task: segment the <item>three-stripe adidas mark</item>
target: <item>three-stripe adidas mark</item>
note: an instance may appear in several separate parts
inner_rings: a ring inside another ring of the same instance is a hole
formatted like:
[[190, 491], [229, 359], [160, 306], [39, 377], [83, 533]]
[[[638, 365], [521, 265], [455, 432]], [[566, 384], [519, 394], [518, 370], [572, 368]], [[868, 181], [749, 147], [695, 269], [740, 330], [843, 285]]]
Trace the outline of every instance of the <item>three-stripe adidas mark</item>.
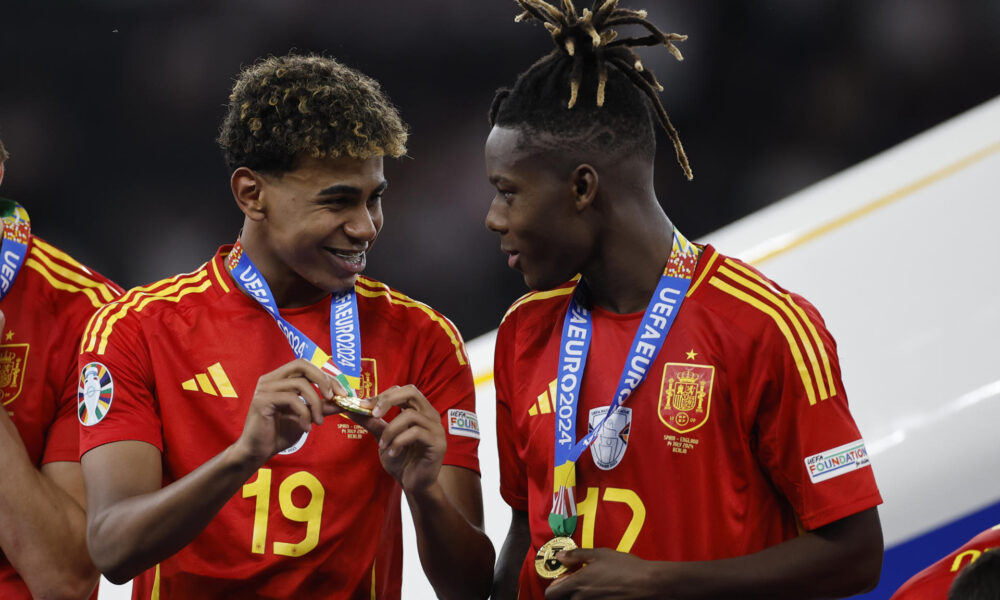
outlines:
[[553, 412], [555, 407], [557, 396], [557, 380], [553, 379], [549, 384], [547, 390], [537, 396], [537, 402], [530, 407], [528, 412], [530, 416], [534, 416], [538, 414], [547, 414]]
[[194, 378], [184, 381], [181, 385], [184, 390], [195, 391], [201, 390], [203, 392], [215, 396], [220, 396], [228, 398], [235, 398], [237, 395], [228, 377], [222, 367], [220, 362], [218, 362], [208, 367], [207, 373], [202, 373], [196, 374]]

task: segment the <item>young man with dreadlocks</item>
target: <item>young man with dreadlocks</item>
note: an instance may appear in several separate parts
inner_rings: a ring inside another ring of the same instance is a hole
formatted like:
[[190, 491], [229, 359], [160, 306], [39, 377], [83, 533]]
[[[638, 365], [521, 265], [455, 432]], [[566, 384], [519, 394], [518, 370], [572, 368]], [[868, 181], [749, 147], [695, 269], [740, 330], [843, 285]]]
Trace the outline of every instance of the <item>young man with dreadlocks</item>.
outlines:
[[81, 459], [89, 495], [88, 544], [97, 566], [114, 582], [135, 577], [134, 598], [401, 598], [401, 503], [403, 493], [413, 514], [420, 558], [428, 578], [441, 597], [467, 599], [488, 596], [494, 553], [483, 528], [473, 382], [462, 339], [453, 325], [436, 311], [360, 274], [383, 223], [383, 156], [400, 157], [405, 151], [406, 129], [376, 81], [327, 57], [292, 55], [261, 60], [242, 72], [234, 86], [218, 140], [232, 173], [231, 190], [245, 220], [235, 246], [225, 246], [196, 271], [137, 288], [95, 314], [81, 342]]
[[[28, 600], [32, 598], [81, 599], [94, 595], [99, 575], [87, 553], [84, 481], [79, 463], [75, 343], [95, 309], [121, 295], [121, 288], [32, 233], [28, 212], [16, 201], [0, 198], [0, 354], [0, 457], [4, 458], [0, 475], [0, 598], [7, 600]], [[2, 183], [8, 153], [0, 140], [0, 179]]]
[[[882, 539], [876, 507], [881, 501], [860, 434], [848, 410], [834, 343], [815, 307], [742, 262], [686, 240], [665, 215], [652, 189], [655, 147], [653, 115], [670, 136], [684, 173], [692, 178], [685, 153], [655, 91], [662, 89], [631, 48], [664, 45], [680, 60], [675, 44], [685, 36], [661, 33], [642, 12], [619, 8], [617, 0], [599, 0], [579, 14], [570, 0], [558, 7], [540, 0], [519, 0], [523, 19], [542, 21], [558, 47], [520, 76], [512, 89], [499, 91], [490, 113], [493, 127], [485, 147], [487, 173], [496, 190], [485, 224], [500, 236], [500, 246], [533, 291], [512, 305], [500, 327], [496, 345], [495, 374], [502, 495], [512, 508], [512, 523], [496, 568], [493, 598], [830, 598], [850, 595], [874, 587], [881, 569]], [[646, 36], [618, 39], [615, 26], [643, 26]]]

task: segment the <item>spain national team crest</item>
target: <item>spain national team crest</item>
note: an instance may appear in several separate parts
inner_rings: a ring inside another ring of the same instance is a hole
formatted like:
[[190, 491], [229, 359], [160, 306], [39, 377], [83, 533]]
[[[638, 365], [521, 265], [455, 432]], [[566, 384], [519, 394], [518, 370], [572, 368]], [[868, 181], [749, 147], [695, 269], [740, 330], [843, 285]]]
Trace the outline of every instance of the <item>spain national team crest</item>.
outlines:
[[665, 363], [658, 408], [659, 419], [669, 428], [681, 434], [697, 429], [706, 423], [709, 418], [714, 378], [714, 366], [679, 363]]
[[114, 385], [110, 371], [102, 363], [92, 362], [84, 366], [81, 372], [78, 391], [78, 419], [83, 426], [90, 426], [99, 422], [107, 415], [113, 399]]
[[10, 344], [0, 345], [0, 404], [7, 405], [20, 395], [23, 383], [29, 348], [29, 344]]
[[[632, 417], [632, 409], [627, 407], [619, 406], [614, 415], [608, 418], [598, 435], [590, 447], [595, 466], [603, 470], [610, 470], [616, 467], [621, 461], [626, 451], [630, 432]], [[589, 414], [588, 431], [593, 431], [607, 413], [610, 407], [592, 408]]]

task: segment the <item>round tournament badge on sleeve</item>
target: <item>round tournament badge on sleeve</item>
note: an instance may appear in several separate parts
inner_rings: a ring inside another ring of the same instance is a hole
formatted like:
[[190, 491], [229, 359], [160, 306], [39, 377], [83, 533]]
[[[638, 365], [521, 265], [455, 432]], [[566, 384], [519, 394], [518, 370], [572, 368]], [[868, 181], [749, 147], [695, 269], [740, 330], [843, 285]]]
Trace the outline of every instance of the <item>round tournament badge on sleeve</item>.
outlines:
[[98, 362], [91, 362], [84, 366], [81, 373], [78, 391], [78, 419], [83, 426], [90, 426], [99, 422], [107, 415], [113, 399], [114, 385], [112, 375], [106, 366]]

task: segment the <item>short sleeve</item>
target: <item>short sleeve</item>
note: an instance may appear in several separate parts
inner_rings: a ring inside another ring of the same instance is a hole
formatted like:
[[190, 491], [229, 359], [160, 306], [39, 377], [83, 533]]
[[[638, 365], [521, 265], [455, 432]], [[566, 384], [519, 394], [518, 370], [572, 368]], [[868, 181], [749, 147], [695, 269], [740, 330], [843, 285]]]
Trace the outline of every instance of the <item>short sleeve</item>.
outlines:
[[45, 446], [42, 458], [42, 464], [60, 461], [79, 462], [79, 438], [77, 410], [77, 367], [75, 350], [79, 344], [71, 346], [70, 350], [64, 353], [53, 366], [58, 372], [53, 374], [53, 378], [60, 382], [55, 418], [47, 433]]
[[440, 415], [447, 441], [447, 449], [441, 464], [464, 467], [479, 473], [478, 451], [480, 436], [476, 410], [474, 381], [462, 338], [456, 327], [441, 316], [441, 323], [433, 323], [427, 327], [427, 334], [421, 338], [415, 355], [425, 354], [427, 358], [420, 370], [416, 385]]
[[162, 427], [154, 392], [151, 361], [144, 332], [134, 313], [127, 314], [116, 322], [112, 321], [116, 304], [105, 306], [106, 318], [102, 321], [100, 313], [93, 321], [94, 328], [85, 332], [78, 361], [79, 386], [82, 392], [77, 409], [80, 422], [80, 455], [102, 444], [119, 441], [144, 441], [163, 451]]
[[516, 331], [516, 313], [512, 313], [502, 324], [498, 332], [495, 349], [494, 368], [494, 379], [496, 390], [497, 438], [500, 473], [500, 489], [502, 498], [515, 510], [528, 511], [528, 485], [524, 462], [520, 460], [516, 444], [517, 438], [510, 405], [510, 399], [514, 398], [512, 375], [514, 356], [514, 335]]
[[865, 444], [850, 412], [841, 377], [835, 343], [815, 308], [801, 297], [789, 294], [786, 327], [770, 327], [761, 337], [761, 346], [756, 358], [751, 388], [762, 392], [756, 420], [757, 455], [762, 467], [792, 506], [803, 526], [809, 531], [880, 504], [881, 498], [876, 485]]

